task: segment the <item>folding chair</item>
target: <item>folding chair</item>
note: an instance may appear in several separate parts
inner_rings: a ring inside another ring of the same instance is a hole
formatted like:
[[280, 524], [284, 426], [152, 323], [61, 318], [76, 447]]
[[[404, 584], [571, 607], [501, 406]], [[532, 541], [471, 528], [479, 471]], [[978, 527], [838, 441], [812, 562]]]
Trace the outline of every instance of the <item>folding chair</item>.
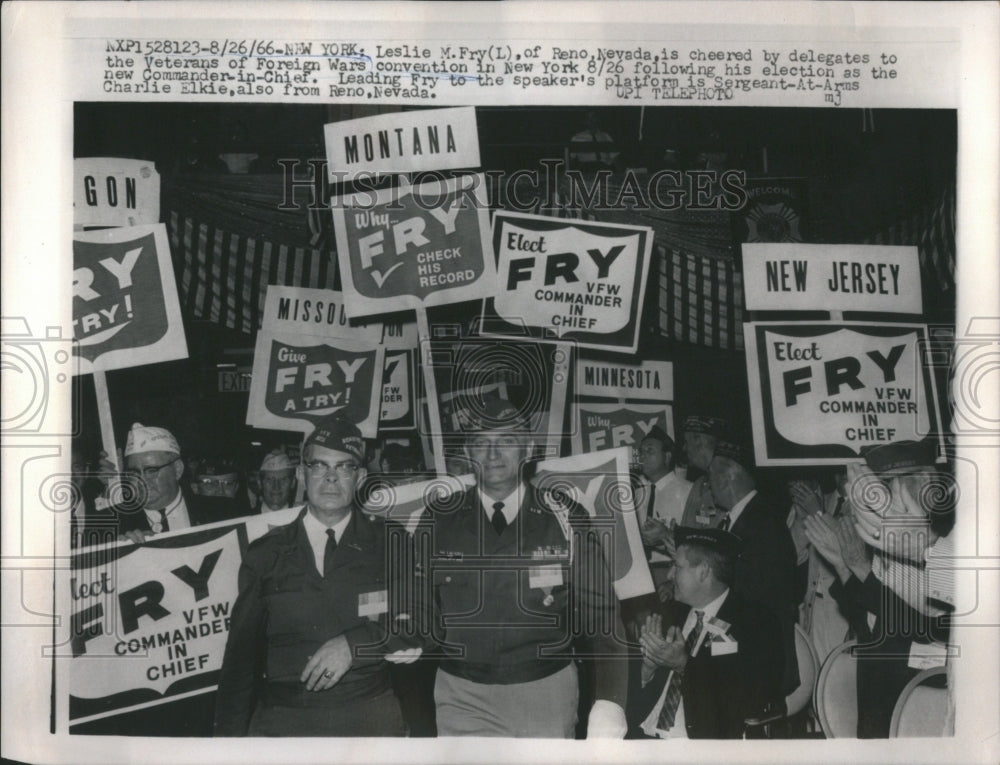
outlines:
[[953, 734], [948, 725], [948, 693], [946, 667], [937, 667], [922, 671], [907, 683], [895, 705], [890, 724], [889, 737], [943, 737]]
[[811, 640], [799, 625], [795, 625], [795, 646], [800, 682], [799, 686], [784, 699], [784, 709], [776, 709], [749, 717], [745, 721], [748, 736], [759, 736], [761, 732], [765, 738], [773, 738], [774, 723], [793, 717], [807, 707], [812, 698], [820, 666], [819, 660]]
[[826, 738], [853, 738], [857, 736], [858, 713], [857, 708], [857, 660], [852, 650], [857, 644], [857, 640], [849, 640], [833, 650], [824, 662], [820, 671], [814, 696], [814, 711]]

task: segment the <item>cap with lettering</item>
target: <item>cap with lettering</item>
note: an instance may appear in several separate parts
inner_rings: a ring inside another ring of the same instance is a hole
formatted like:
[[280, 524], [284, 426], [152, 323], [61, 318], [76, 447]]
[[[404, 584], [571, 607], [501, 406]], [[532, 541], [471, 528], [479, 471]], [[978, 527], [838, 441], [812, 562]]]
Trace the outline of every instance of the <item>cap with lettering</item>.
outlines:
[[715, 551], [732, 558], [738, 557], [742, 549], [742, 540], [733, 533], [715, 528], [675, 527], [674, 532], [675, 543], [678, 547], [682, 545], [693, 545]]
[[284, 449], [279, 447], [268, 453], [264, 458], [259, 469], [263, 472], [273, 472], [294, 469], [295, 465]]
[[239, 470], [234, 459], [217, 455], [211, 455], [200, 461], [195, 472], [196, 475], [200, 477], [226, 476], [238, 474]]
[[715, 445], [714, 454], [714, 458], [726, 458], [738, 464], [746, 470], [752, 470], [755, 464], [752, 452], [747, 448], [740, 444], [729, 441], [721, 441]]
[[358, 427], [341, 415], [331, 415], [320, 420], [313, 431], [304, 443], [306, 448], [312, 445], [317, 445], [349, 454], [357, 459], [360, 463], [364, 463], [365, 447], [364, 440]]
[[861, 453], [870, 469], [877, 473], [903, 473], [934, 465], [936, 456], [934, 442], [928, 439], [921, 441], [908, 440], [862, 448]]
[[180, 455], [180, 450], [177, 440], [169, 431], [163, 428], [143, 425], [139, 423], [134, 423], [128, 434], [124, 451], [125, 457], [135, 454], [151, 452], [166, 452]]
[[642, 438], [640, 443], [647, 440], [652, 439], [658, 441], [666, 452], [673, 452], [675, 447], [673, 439], [661, 428], [655, 424], [646, 435]]
[[724, 437], [727, 426], [726, 420], [719, 418], [701, 415], [691, 415], [686, 418], [683, 427], [683, 431], [687, 433], [695, 433], [709, 435], [718, 438]]

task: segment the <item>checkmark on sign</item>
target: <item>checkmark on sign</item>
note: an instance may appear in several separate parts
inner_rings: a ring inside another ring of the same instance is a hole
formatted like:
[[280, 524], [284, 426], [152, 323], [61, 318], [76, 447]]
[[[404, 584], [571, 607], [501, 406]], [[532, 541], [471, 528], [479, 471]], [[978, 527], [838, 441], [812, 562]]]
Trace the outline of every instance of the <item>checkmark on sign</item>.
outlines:
[[370, 272], [371, 277], [375, 282], [378, 288], [381, 289], [391, 273], [395, 270], [403, 265], [403, 263], [399, 262], [387, 270], [384, 274], [376, 269], [372, 269]]

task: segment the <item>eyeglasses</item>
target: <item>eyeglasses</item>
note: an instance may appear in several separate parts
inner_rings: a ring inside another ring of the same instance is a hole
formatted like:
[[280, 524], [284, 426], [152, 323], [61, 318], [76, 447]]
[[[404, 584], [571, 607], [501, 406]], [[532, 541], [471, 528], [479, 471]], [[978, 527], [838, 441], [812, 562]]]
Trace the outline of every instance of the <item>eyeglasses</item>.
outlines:
[[150, 481], [155, 480], [163, 469], [175, 463], [178, 458], [158, 466], [147, 466], [140, 469], [128, 469], [123, 473], [127, 478], [134, 479], [141, 479], [145, 481]]
[[198, 479], [198, 483], [205, 488], [211, 488], [218, 487], [226, 489], [232, 489], [238, 487], [239, 483], [239, 479], [228, 479], [209, 477], [202, 477]]
[[484, 436], [474, 437], [468, 441], [468, 447], [470, 451], [480, 453], [485, 453], [492, 447], [499, 449], [514, 449], [519, 447], [522, 442], [517, 436], [507, 435], [509, 436], [500, 436], [492, 438]]
[[354, 477], [357, 473], [360, 467], [356, 462], [350, 461], [344, 461], [331, 465], [321, 461], [315, 460], [305, 463], [305, 468], [313, 478], [327, 478], [334, 471], [339, 478], [347, 479]]

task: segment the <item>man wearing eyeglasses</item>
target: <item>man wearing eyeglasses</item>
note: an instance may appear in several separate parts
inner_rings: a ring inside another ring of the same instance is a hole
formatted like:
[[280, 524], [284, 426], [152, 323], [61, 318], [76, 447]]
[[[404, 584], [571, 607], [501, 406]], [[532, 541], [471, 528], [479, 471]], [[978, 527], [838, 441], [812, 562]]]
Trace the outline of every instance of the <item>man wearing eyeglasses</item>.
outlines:
[[594, 658], [596, 701], [589, 713], [588, 737], [624, 737], [627, 675], [624, 646], [614, 638], [622, 633], [604, 560], [582, 517], [557, 515], [520, 476], [532, 446], [517, 410], [507, 400], [486, 399], [465, 444], [466, 455], [475, 467], [478, 483], [457, 502], [428, 508], [432, 530], [430, 572], [436, 609], [432, 628], [442, 654], [434, 689], [438, 735], [567, 738], [575, 736], [580, 691], [575, 646]]
[[360, 512], [354, 492], [365, 476], [363, 439], [357, 427], [343, 418], [330, 417], [320, 421], [304, 445], [303, 460], [308, 502], [294, 522], [273, 529], [249, 546], [239, 573], [239, 593], [233, 609], [217, 695], [214, 730], [217, 736], [402, 736], [405, 728], [400, 708], [391, 688], [387, 661], [402, 663], [414, 662], [420, 655], [419, 611], [405, 602], [414, 592], [405, 582], [414, 569], [406, 530]]
[[184, 465], [177, 440], [167, 429], [134, 423], [129, 432], [124, 451], [125, 473], [125, 488], [122, 492], [121, 502], [115, 504], [118, 520], [119, 534], [130, 541], [140, 543], [151, 535], [184, 529], [207, 522], [192, 505], [182, 489], [181, 478], [184, 472]]

